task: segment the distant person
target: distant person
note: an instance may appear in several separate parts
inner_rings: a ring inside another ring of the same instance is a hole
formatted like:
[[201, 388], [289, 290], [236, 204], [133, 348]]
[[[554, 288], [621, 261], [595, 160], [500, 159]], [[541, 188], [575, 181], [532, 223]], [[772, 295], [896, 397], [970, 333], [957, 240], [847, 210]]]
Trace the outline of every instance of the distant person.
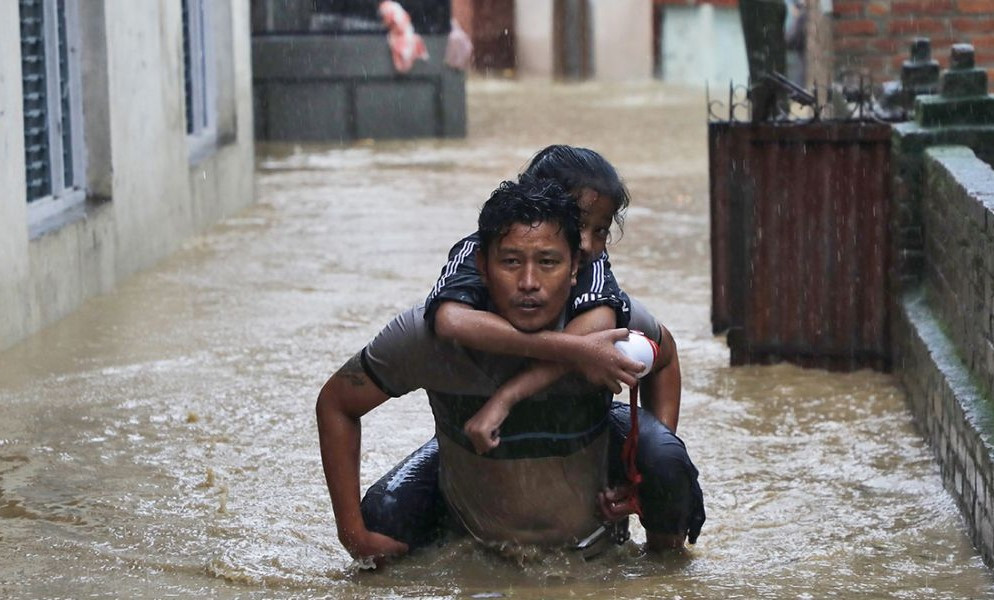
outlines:
[[784, 0], [786, 8], [786, 19], [784, 25], [784, 34], [786, 53], [786, 76], [794, 83], [802, 87], [806, 87], [806, 33], [807, 13], [804, 0]]

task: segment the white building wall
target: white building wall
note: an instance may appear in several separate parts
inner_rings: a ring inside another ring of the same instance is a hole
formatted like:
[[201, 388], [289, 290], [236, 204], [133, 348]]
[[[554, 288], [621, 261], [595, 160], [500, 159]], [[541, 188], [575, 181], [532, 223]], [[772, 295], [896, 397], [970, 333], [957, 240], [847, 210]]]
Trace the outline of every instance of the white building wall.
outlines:
[[652, 4], [649, 0], [590, 0], [590, 8], [593, 26], [594, 49], [594, 76], [596, 80], [613, 81], [649, 79], [653, 76]]
[[132, 272], [149, 266], [178, 247], [182, 240], [252, 202], [253, 160], [249, 4], [238, 0], [211, 0], [219, 70], [219, 146], [198, 163], [191, 164], [185, 128], [181, 17], [179, 1], [82, 0], [82, 20], [91, 38], [83, 42], [84, 114], [88, 150], [87, 187], [91, 197], [83, 218], [72, 219], [39, 235], [29, 236], [25, 188], [18, 7], [16, 2], [0, 2], [0, 212], [0, 349], [5, 348], [77, 308], [87, 297], [107, 291]]
[[113, 202], [119, 245], [137, 250], [119, 255], [119, 266], [124, 273], [147, 266], [176, 246], [176, 242], [195, 231], [188, 210], [189, 170], [183, 98], [182, 27], [179, 2], [135, 2], [128, 0], [108, 0], [106, 14], [114, 16], [106, 20], [109, 66], [111, 146], [113, 169]]
[[[652, 37], [652, 3], [648, 0], [587, 0], [591, 25], [593, 71], [595, 79], [612, 81], [651, 78], [653, 58]], [[554, 0], [517, 0], [515, 7], [515, 43], [518, 75], [525, 77], [554, 77]]]
[[738, 8], [716, 8], [709, 3], [696, 6], [666, 6], [663, 15], [661, 42], [662, 69], [664, 81], [703, 87], [707, 85], [713, 90], [728, 90], [729, 81], [733, 81], [738, 85], [746, 85], [748, 78], [748, 65]]
[[516, 0], [515, 5], [515, 13], [514, 17], [516, 58], [518, 75], [525, 77], [541, 77], [548, 78], [554, 76], [553, 35], [553, 12], [554, 0]]
[[[18, 4], [14, 2], [0, 2], [0, 331], [17, 330], [19, 326], [17, 313], [9, 308], [23, 302], [20, 283], [26, 281], [28, 270], [28, 256], [24, 250], [28, 243], [24, 158], [23, 115], [20, 57], [20, 30], [18, 18]], [[9, 224], [22, 224], [22, 227], [10, 227]]]

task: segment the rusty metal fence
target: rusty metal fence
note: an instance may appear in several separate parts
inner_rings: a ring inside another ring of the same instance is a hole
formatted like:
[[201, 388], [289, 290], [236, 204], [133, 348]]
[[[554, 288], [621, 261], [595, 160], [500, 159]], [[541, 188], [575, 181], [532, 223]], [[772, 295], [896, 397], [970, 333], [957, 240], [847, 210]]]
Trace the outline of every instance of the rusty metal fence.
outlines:
[[866, 120], [744, 123], [731, 120], [709, 123], [710, 195], [712, 268], [712, 323], [715, 333], [726, 331], [733, 365], [783, 360], [806, 366], [843, 370], [863, 368], [889, 369], [888, 303], [890, 168], [890, 125]]

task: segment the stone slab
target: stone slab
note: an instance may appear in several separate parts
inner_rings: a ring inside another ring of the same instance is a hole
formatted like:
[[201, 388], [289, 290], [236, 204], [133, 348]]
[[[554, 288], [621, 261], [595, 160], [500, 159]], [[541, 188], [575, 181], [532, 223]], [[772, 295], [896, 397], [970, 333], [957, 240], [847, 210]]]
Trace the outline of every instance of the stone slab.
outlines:
[[439, 114], [441, 110], [438, 99], [438, 85], [429, 81], [411, 81], [403, 86], [398, 86], [388, 81], [373, 81], [358, 84], [355, 92], [356, 138], [391, 139], [441, 136]]
[[266, 139], [282, 141], [310, 141], [343, 140], [351, 138], [349, 89], [347, 84], [330, 82], [278, 82], [264, 87], [262, 91], [264, 120], [263, 129]]
[[371, 34], [341, 35], [307, 34], [303, 35], [277, 35], [253, 36], [252, 43], [253, 79], [258, 80], [279, 79], [414, 78], [426, 76], [440, 76], [444, 70], [452, 70], [442, 62], [448, 36], [424, 36], [425, 43], [431, 59], [427, 61], [417, 60], [409, 73], [401, 74], [395, 72], [385, 35]]
[[292, 141], [346, 141], [359, 138], [386, 139], [427, 137], [462, 137], [466, 135], [465, 74], [443, 64], [447, 36], [424, 36], [431, 59], [417, 62], [407, 74], [395, 73], [384, 34], [352, 35], [306, 34], [301, 35], [263, 35], [252, 38], [257, 139]]
[[979, 69], [969, 69], [965, 70], [950, 70], [943, 74], [940, 85], [940, 95], [947, 98], [976, 97], [982, 97], [987, 95], [987, 74], [985, 70]]
[[918, 124], [924, 127], [940, 127], [954, 125], [994, 125], [994, 96], [987, 95], [951, 98], [937, 95], [924, 95], [917, 97], [915, 105], [915, 117]]

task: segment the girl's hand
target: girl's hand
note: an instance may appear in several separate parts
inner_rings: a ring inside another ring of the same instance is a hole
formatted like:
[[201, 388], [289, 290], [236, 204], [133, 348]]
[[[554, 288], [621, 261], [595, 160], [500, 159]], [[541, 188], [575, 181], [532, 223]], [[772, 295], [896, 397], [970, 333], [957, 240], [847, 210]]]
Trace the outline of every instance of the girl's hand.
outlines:
[[497, 447], [500, 443], [499, 430], [500, 426], [507, 417], [509, 410], [507, 406], [496, 394], [490, 399], [464, 425], [464, 432], [470, 440], [478, 454], [483, 454]]
[[614, 346], [614, 342], [627, 339], [630, 330], [623, 328], [619, 328], [591, 333], [582, 337], [578, 354], [573, 362], [575, 369], [593, 384], [606, 387], [616, 394], [622, 391], [622, 384], [631, 387], [637, 384], [639, 374], [644, 367], [642, 363], [629, 358]]

